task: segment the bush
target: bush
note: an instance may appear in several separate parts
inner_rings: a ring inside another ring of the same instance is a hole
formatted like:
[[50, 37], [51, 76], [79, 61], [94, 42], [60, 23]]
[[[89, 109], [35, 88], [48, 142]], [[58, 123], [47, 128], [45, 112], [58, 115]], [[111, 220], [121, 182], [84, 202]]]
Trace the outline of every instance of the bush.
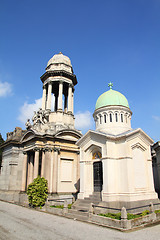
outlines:
[[120, 220], [121, 218], [121, 213], [108, 213], [104, 214], [100, 214], [98, 215], [102, 216], [114, 219]]
[[48, 185], [47, 180], [43, 177], [38, 176], [38, 177], [34, 179], [32, 183], [28, 185], [27, 191], [28, 199], [30, 206], [35, 207], [39, 207], [40, 205], [40, 207], [44, 206], [46, 200], [48, 195], [47, 192], [48, 194]]
[[[135, 214], [127, 213], [127, 219], [129, 220], [137, 218], [148, 215], [150, 213], [148, 212], [150, 211], [147, 210], [143, 211], [143, 212], [139, 214]], [[121, 213], [108, 213], [106, 214], [100, 214], [98, 215], [102, 216], [114, 219], [121, 220]]]

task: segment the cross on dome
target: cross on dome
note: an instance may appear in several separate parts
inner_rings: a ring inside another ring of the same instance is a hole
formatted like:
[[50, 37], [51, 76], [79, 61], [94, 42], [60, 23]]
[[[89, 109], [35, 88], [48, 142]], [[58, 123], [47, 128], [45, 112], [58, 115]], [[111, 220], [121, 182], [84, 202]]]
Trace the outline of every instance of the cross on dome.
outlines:
[[113, 83], [109, 82], [111, 83], [108, 83], [108, 88], [109, 86], [111, 90], [113, 86]]

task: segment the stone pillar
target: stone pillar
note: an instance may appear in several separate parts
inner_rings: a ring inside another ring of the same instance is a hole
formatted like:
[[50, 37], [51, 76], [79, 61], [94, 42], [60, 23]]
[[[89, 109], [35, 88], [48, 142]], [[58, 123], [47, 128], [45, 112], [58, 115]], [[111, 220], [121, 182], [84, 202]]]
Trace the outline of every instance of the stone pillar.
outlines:
[[50, 178], [51, 170], [51, 149], [49, 148], [47, 148], [45, 152], [45, 177], [48, 182], [48, 189], [50, 192], [50, 184], [51, 186], [50, 181], [51, 176]]
[[72, 113], [72, 86], [73, 85], [69, 84], [68, 93], [68, 113]]
[[61, 111], [62, 111], [62, 104], [63, 90], [63, 83], [61, 80], [59, 83], [59, 90], [58, 103], [58, 110]]
[[53, 184], [52, 188], [54, 193], [57, 193], [57, 188], [58, 174], [58, 149], [56, 148], [54, 148], [54, 159], [53, 174]]
[[45, 110], [46, 106], [46, 86], [43, 86], [43, 90], [42, 103], [42, 110]]
[[30, 157], [30, 183], [34, 182], [33, 181], [33, 162], [34, 158], [33, 157], [33, 153]]
[[54, 153], [52, 150], [51, 155], [51, 161], [50, 174], [50, 187], [49, 192], [52, 193], [53, 191], [53, 165], [54, 157]]
[[41, 172], [41, 177], [45, 177], [45, 150], [43, 150], [42, 153], [42, 159]]
[[33, 180], [33, 154], [31, 154], [29, 155], [28, 168], [28, 172], [27, 185], [29, 185]]
[[39, 166], [39, 150], [35, 150], [35, 154], [34, 163], [34, 177], [32, 178], [37, 178], [38, 174]]
[[21, 191], [25, 191], [26, 189], [27, 174], [27, 161], [28, 157], [27, 152], [24, 152], [23, 166], [22, 173], [22, 182]]
[[52, 87], [52, 83], [50, 83], [52, 82], [48, 83], [48, 92], [47, 105], [47, 109], [50, 110], [51, 110], [51, 99]]

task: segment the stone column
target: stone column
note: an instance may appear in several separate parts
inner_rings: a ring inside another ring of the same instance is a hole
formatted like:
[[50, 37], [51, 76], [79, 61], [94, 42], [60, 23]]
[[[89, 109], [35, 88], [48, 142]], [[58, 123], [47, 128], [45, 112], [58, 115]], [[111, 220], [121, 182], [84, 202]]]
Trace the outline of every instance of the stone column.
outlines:
[[53, 187], [52, 188], [54, 193], [57, 193], [57, 189], [58, 175], [58, 149], [56, 148], [54, 148], [54, 159], [53, 174]]
[[59, 83], [59, 90], [58, 103], [58, 110], [61, 111], [62, 111], [62, 104], [63, 90], [63, 83], [61, 80]]
[[48, 84], [48, 92], [47, 105], [47, 109], [50, 110], [51, 110], [51, 98], [52, 88], [52, 84], [50, 81]]
[[68, 93], [68, 113], [72, 113], [72, 86], [73, 85], [69, 84]]
[[54, 153], [52, 150], [51, 155], [51, 161], [50, 174], [50, 187], [49, 192], [52, 193], [53, 191], [53, 165], [54, 157]]
[[27, 161], [28, 157], [27, 152], [24, 152], [23, 166], [22, 173], [22, 182], [21, 191], [25, 191], [26, 189], [27, 174]]
[[35, 154], [34, 163], [34, 174], [33, 178], [37, 178], [38, 174], [39, 166], [39, 150], [35, 150]]
[[30, 173], [29, 184], [33, 182], [33, 162], [34, 158], [33, 157], [33, 153], [30, 157]]
[[46, 106], [46, 86], [43, 86], [43, 90], [42, 103], [42, 110], [45, 110]]
[[43, 150], [42, 153], [42, 159], [41, 172], [41, 177], [45, 177], [45, 150]]
[[47, 148], [45, 152], [45, 177], [48, 182], [48, 189], [50, 192], [50, 184], [51, 186], [50, 182], [51, 176], [50, 178], [51, 170], [51, 149], [49, 148]]

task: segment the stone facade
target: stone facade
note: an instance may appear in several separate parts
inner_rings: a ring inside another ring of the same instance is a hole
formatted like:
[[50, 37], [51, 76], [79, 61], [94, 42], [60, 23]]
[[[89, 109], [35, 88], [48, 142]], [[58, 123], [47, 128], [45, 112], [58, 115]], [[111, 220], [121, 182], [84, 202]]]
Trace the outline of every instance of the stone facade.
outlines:
[[141, 205], [143, 205], [152, 200], [154, 203], [157, 199], [157, 195], [154, 189], [151, 154], [150, 147], [153, 143], [153, 141], [141, 128], [133, 130], [131, 127], [131, 117], [132, 113], [130, 109], [126, 98], [118, 92], [111, 89], [109, 91], [101, 95], [97, 101], [96, 105], [97, 107], [93, 115], [97, 129], [94, 131], [89, 130], [77, 143], [80, 148], [80, 192], [78, 195], [79, 200], [90, 196], [95, 192], [101, 192], [101, 202], [104, 206], [119, 207], [131, 207]]
[[76, 194], [79, 189], [79, 147], [75, 144], [82, 135], [80, 131], [76, 130], [74, 126], [73, 101], [74, 91], [74, 87], [77, 83], [76, 75], [74, 75], [70, 59], [61, 53], [52, 56], [47, 65], [46, 72], [40, 77], [43, 85], [42, 108], [33, 114], [32, 122], [28, 119], [26, 123], [26, 130], [24, 131], [20, 128], [16, 128], [14, 132], [8, 133], [6, 142], [2, 145], [3, 151], [2, 167], [0, 177], [0, 190], [7, 191], [5, 190], [24, 192], [26, 191], [28, 185], [39, 175], [45, 177], [48, 181], [48, 189], [50, 194], [56, 194], [57, 196], [63, 194], [70, 196]]

